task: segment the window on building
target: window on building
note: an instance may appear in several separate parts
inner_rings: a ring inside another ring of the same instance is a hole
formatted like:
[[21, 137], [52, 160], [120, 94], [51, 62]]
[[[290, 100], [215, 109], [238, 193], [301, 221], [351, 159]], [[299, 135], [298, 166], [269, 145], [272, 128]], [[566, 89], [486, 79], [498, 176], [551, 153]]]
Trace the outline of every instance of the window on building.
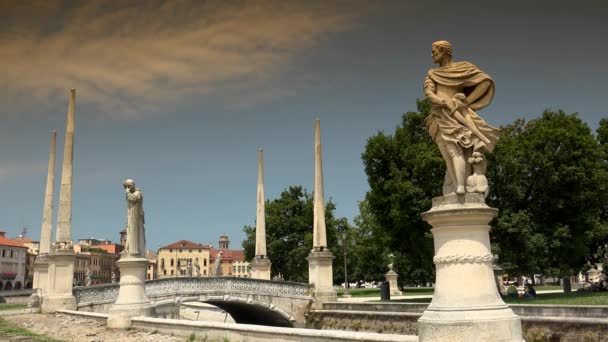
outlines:
[[10, 252], [10, 258], [13, 258], [14, 256], [14, 252], [12, 249]]
[[169, 252], [172, 253], [172, 249], [170, 249]]
[[236, 266], [233, 266], [233, 272], [236, 272]]
[[170, 266], [174, 266], [174, 259], [171, 259]]
[[203, 260], [203, 266], [207, 266], [207, 260], [205, 257]]
[[6, 256], [6, 252], [3, 248], [2, 253], [2, 257], [5, 257]]
[[171, 275], [174, 275], [174, 270], [171, 270]]
[[167, 274], [166, 269], [163, 269], [163, 275], [166, 275]]
[[189, 249], [189, 253], [192, 253], [192, 249]]
[[161, 260], [161, 268], [164, 268], [165, 266], [165, 260], [163, 257]]
[[177, 262], [177, 267], [180, 267], [180, 259], [178, 259]]

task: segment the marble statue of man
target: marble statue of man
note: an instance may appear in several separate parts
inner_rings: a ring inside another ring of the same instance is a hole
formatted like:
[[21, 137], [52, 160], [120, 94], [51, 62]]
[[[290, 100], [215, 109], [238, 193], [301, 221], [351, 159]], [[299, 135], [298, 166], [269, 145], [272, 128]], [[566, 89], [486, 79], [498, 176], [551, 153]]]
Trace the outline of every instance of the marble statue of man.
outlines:
[[493, 150], [499, 138], [499, 130], [487, 124], [475, 111], [483, 108], [490, 104], [494, 94], [494, 83], [491, 77], [474, 65], [468, 62], [452, 62], [452, 45], [446, 41], [438, 41], [432, 44], [432, 60], [439, 65], [428, 72], [424, 82], [424, 90], [426, 97], [432, 105], [430, 114], [426, 119], [426, 125], [433, 140], [437, 145], [447, 165], [447, 170], [443, 190], [444, 195], [452, 193], [462, 195], [468, 192], [475, 192], [487, 195], [487, 180], [485, 176], [486, 164], [484, 154]]
[[140, 257], [145, 257], [145, 236], [143, 202], [143, 195], [140, 189], [136, 188], [134, 181], [132, 179], [128, 179], [123, 182], [123, 186], [125, 190], [128, 210], [127, 213], [127, 233], [126, 244], [123, 253], [129, 256]]
[[214, 265], [214, 276], [218, 277], [219, 276], [221, 275], [221, 269], [222, 251], [221, 251], [217, 253]]

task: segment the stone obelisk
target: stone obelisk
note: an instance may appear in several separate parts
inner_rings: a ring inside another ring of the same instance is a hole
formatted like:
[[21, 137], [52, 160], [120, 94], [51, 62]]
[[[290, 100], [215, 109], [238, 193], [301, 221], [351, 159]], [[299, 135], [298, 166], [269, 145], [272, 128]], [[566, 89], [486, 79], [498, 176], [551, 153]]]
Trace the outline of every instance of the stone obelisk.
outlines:
[[266, 240], [265, 217], [265, 204], [264, 187], [263, 150], [259, 148], [258, 155], [258, 172], [257, 195], [256, 228], [256, 234], [255, 255], [251, 265], [251, 277], [257, 279], [263, 279], [270, 280], [271, 274], [271, 263], [266, 254]]
[[71, 89], [67, 117], [61, 187], [60, 192], [60, 202], [58, 214], [58, 224], [57, 228], [56, 241], [48, 255], [48, 292], [42, 297], [41, 306], [42, 312], [52, 312], [63, 309], [71, 310], [76, 309], [76, 300], [72, 293], [74, 270], [76, 256], [73, 249], [71, 238], [72, 181], [73, 146], [74, 126], [75, 96], [75, 89]]
[[72, 209], [73, 152], [74, 132], [75, 91], [75, 89], [71, 89], [70, 94], [69, 107], [67, 115], [67, 120], [64, 145], [63, 166], [62, 170], [60, 196], [56, 238], [56, 243], [62, 248], [71, 248], [71, 231]]
[[314, 201], [313, 224], [313, 247], [307, 259], [309, 263], [309, 283], [313, 285], [313, 295], [315, 298], [315, 307], [319, 309], [322, 308], [322, 303], [337, 300], [337, 294], [333, 287], [333, 273], [332, 264], [334, 257], [330, 250], [327, 247], [323, 186], [322, 163], [320, 128], [320, 119], [315, 119], [315, 133], [314, 156], [315, 165], [314, 174]]
[[[46, 296], [48, 284], [48, 260], [47, 256], [51, 249], [52, 237], [52, 230], [53, 208], [55, 163], [56, 151], [56, 131], [53, 129], [51, 139], [45, 194], [43, 212], [43, 220], [41, 230], [39, 253], [35, 261], [34, 265], [33, 288], [37, 288], [41, 290], [41, 295]], [[37, 295], [32, 295], [38, 300]]]
[[56, 146], [56, 131], [53, 129], [51, 139], [48, 166], [43, 213], [43, 220], [41, 230], [41, 234], [39, 250], [39, 254], [47, 254], [51, 251], [52, 237], [53, 203], [54, 195], [54, 180], [55, 168]]

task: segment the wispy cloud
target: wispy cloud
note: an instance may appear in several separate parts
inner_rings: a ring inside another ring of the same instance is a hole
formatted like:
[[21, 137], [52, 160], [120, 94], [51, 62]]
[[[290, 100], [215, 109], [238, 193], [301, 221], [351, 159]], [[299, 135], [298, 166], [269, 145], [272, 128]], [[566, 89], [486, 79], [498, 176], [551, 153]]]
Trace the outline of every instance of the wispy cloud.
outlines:
[[80, 100], [98, 108], [101, 113], [120, 118], [134, 118], [158, 112], [159, 107], [166, 107], [203, 96], [221, 101], [226, 105], [241, 106], [289, 95], [276, 81], [280, 75], [301, 52], [314, 47], [329, 34], [353, 29], [372, 9], [368, 2], [338, 1], [287, 1], [281, 0], [219, 1], [96, 1], [76, 2], [42, 1], [28, 7], [19, 3], [0, 5], [0, 61], [3, 67], [0, 73], [5, 89], [3, 97], [18, 105], [48, 105], [60, 100], [63, 104], [68, 88], [77, 88]]
[[29, 176], [33, 174], [39, 174], [42, 170], [46, 170], [47, 166], [45, 163], [36, 162], [20, 161], [3, 161], [0, 165], [0, 183], [11, 180], [18, 177]]

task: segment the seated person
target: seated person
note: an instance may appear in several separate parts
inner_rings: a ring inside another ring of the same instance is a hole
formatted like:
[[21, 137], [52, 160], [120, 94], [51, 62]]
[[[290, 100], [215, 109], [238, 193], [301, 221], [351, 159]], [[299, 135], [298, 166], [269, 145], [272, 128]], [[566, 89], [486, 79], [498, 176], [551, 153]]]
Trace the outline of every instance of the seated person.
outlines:
[[509, 286], [507, 290], [507, 296], [511, 298], [516, 298], [518, 297], [517, 284], [518, 283], [514, 283]]
[[532, 284], [527, 284], [528, 289], [526, 293], [523, 295], [527, 298], [534, 299], [536, 298], [536, 290], [534, 289]]

